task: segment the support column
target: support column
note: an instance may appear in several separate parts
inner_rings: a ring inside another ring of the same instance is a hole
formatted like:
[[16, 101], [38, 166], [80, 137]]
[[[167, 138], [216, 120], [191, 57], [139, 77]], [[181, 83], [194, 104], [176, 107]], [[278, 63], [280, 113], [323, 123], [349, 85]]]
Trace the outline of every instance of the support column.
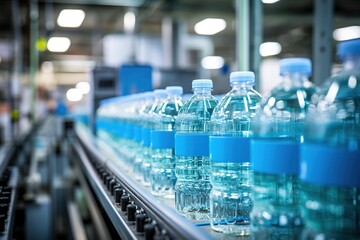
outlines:
[[332, 42], [333, 20], [334, 0], [314, 0], [313, 35], [313, 81], [316, 85], [320, 85], [331, 75], [332, 57]]
[[236, 8], [236, 54], [237, 70], [244, 71], [249, 70], [249, 62], [250, 48], [249, 39], [250, 33], [249, 29], [250, 21], [250, 15], [249, 0], [236, 0], [235, 4]]

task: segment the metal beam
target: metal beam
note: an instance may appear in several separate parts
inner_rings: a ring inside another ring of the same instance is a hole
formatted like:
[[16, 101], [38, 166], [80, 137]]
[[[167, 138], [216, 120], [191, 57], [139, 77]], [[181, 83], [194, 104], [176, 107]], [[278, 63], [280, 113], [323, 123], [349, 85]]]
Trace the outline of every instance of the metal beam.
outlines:
[[317, 0], [313, 2], [315, 5], [314, 7], [315, 11], [313, 19], [314, 23], [313, 34], [313, 81], [316, 85], [320, 85], [329, 77], [331, 73], [332, 57], [332, 42], [333, 20], [334, 4], [334, 0]]
[[256, 89], [260, 89], [260, 81], [258, 81], [260, 75], [259, 74], [259, 70], [260, 66], [261, 58], [259, 51], [260, 44], [263, 42], [263, 5], [261, 1], [251, 1], [250, 4], [250, 37], [249, 35], [250, 41], [250, 70], [254, 71], [257, 80], [256, 85]]
[[249, 5], [249, 0], [236, 0], [235, 4], [236, 6], [236, 58], [237, 66], [238, 70], [244, 71], [249, 70], [249, 46], [250, 48], [249, 39], [249, 34], [250, 36], [249, 27], [250, 23], [249, 10], [250, 12]]

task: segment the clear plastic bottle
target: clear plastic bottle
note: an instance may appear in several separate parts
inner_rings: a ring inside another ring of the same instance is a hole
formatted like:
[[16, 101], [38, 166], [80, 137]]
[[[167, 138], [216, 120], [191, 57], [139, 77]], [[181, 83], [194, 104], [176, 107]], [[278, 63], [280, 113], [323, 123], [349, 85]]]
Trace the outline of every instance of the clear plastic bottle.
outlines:
[[255, 77], [253, 72], [233, 72], [230, 76], [230, 83], [232, 90], [224, 96], [214, 110], [211, 119], [211, 132], [213, 136], [210, 137], [211, 179], [212, 189], [210, 195], [210, 222], [213, 229], [222, 233], [238, 235], [250, 235], [250, 217], [249, 215], [253, 205], [251, 197], [251, 174], [249, 153], [250, 149], [250, 139], [248, 138], [252, 133], [252, 127], [251, 123], [259, 106], [261, 99], [260, 94], [253, 89], [255, 82]]
[[338, 54], [342, 61], [343, 67], [339, 73], [329, 78], [325, 84], [321, 95], [313, 101], [308, 113], [306, 123], [306, 141], [301, 150], [301, 161], [300, 178], [302, 185], [302, 194], [303, 199], [302, 210], [306, 227], [302, 239], [360, 239], [360, 127], [360, 39], [342, 42], [338, 44]]
[[251, 159], [253, 170], [253, 193], [254, 207], [251, 213], [252, 239], [300, 239], [303, 226], [303, 221], [301, 217], [300, 209], [299, 182], [298, 178], [299, 168], [299, 154], [300, 144], [294, 141], [282, 139], [254, 139], [251, 144]]
[[143, 185], [147, 186], [151, 185], [147, 178], [145, 182], [144, 180], [142, 170], [143, 160], [150, 158], [150, 146], [145, 146], [144, 143], [143, 138], [148, 136], [142, 135], [143, 128], [148, 126], [149, 113], [152, 107], [153, 103], [153, 92], [145, 92], [141, 100], [137, 106], [137, 113], [136, 117], [134, 121], [134, 139], [137, 144], [137, 148], [133, 150], [136, 152], [134, 158], [133, 163], [134, 161], [134, 167], [133, 171], [134, 173], [135, 179], [142, 181]]
[[255, 76], [253, 72], [245, 71], [241, 71], [237, 72], [232, 72], [230, 76], [230, 85], [232, 86], [232, 90], [222, 98], [218, 105], [214, 110], [214, 112], [211, 118], [211, 131], [213, 135], [230, 135], [244, 137], [248, 137], [252, 135], [252, 122], [260, 106], [261, 96], [258, 92], [253, 89], [255, 82]]
[[154, 114], [154, 118], [155, 122], [154, 129], [151, 133], [151, 145], [152, 149], [151, 168], [150, 176], [151, 182], [151, 191], [153, 195], [160, 196], [167, 198], [174, 198], [174, 190], [176, 179], [174, 170], [175, 166], [175, 158], [174, 154], [175, 148], [174, 142], [175, 134], [175, 122], [179, 111], [183, 106], [183, 102], [181, 96], [183, 92], [183, 88], [179, 86], [170, 86], [166, 88], [167, 98]]
[[217, 103], [216, 98], [211, 95], [213, 84], [211, 80], [207, 79], [200, 79], [192, 81], [192, 87], [194, 94], [185, 104], [179, 112], [176, 122], [175, 149], [176, 161], [175, 172], [177, 179], [175, 186], [175, 203], [177, 211], [181, 214], [194, 221], [205, 221], [209, 220], [209, 195], [211, 190], [210, 177], [209, 144], [210, 121], [211, 115]]
[[153, 103], [144, 120], [144, 125], [142, 128], [142, 145], [147, 148], [147, 154], [145, 154], [142, 162], [141, 171], [143, 176], [142, 181], [145, 186], [150, 186], [151, 182], [150, 175], [152, 158], [151, 137], [151, 131], [153, 131], [157, 122], [157, 115], [156, 113], [167, 97], [167, 93], [165, 89], [158, 89], [154, 91], [154, 99]]
[[327, 80], [322, 88], [321, 95], [313, 100], [309, 110], [306, 127], [307, 137], [312, 142], [317, 142], [328, 143], [332, 145], [342, 146], [352, 148], [360, 148], [360, 62], [360, 39], [338, 43], [338, 55], [342, 62], [342, 69], [339, 73], [332, 76]]
[[255, 131], [257, 137], [291, 137], [296, 139], [300, 142], [304, 142], [304, 123], [306, 112], [312, 97], [319, 91], [308, 79], [311, 74], [311, 61], [306, 58], [288, 58], [280, 61], [280, 74], [282, 77], [282, 82], [271, 91], [270, 95], [265, 98], [261, 105], [261, 111], [257, 114], [257, 118], [255, 122], [256, 127]]

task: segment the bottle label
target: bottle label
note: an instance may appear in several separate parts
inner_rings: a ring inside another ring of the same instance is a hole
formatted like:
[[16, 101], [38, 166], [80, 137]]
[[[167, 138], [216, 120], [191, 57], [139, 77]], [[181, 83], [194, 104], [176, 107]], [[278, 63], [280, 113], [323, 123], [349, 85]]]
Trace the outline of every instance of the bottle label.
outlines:
[[128, 139], [133, 139], [134, 133], [134, 125], [129, 123], [126, 123], [124, 127], [124, 136]]
[[144, 128], [143, 126], [142, 130], [142, 134], [141, 132], [142, 138], [142, 142], [143, 146], [150, 147], [150, 141], [151, 143], [150, 139], [151, 129], [147, 128]]
[[209, 156], [209, 134], [207, 133], [176, 133], [175, 136], [175, 155], [180, 156]]
[[124, 124], [120, 122], [119, 123], [115, 123], [114, 126], [114, 130], [116, 135], [122, 137], [124, 136]]
[[161, 149], [173, 149], [174, 147], [174, 139], [175, 131], [156, 130], [152, 130], [150, 136], [151, 146], [152, 148]]
[[294, 141], [289, 138], [275, 138], [263, 139], [254, 139], [251, 144], [251, 151], [252, 167], [255, 172], [271, 174], [279, 174], [298, 175], [299, 171], [299, 161], [300, 143]]
[[141, 142], [142, 140], [142, 127], [138, 125], [135, 125], [134, 128], [134, 134], [133, 139], [138, 142]]
[[302, 144], [300, 152], [300, 179], [308, 183], [311, 183], [319, 185], [345, 187], [360, 187], [360, 176], [359, 172], [360, 166], [360, 150], [351, 150], [343, 148], [326, 145], [316, 144]]
[[210, 158], [212, 162], [250, 162], [250, 138], [239, 137], [233, 136], [210, 136], [210, 141], [209, 145], [210, 153]]

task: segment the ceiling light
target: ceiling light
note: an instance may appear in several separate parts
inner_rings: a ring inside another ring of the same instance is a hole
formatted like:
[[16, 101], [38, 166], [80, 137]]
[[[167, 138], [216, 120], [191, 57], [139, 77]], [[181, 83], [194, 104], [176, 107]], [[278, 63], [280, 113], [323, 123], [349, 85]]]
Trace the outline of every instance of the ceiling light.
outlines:
[[195, 24], [195, 25], [194, 29], [197, 34], [206, 35], [213, 35], [219, 32], [224, 30], [226, 27], [226, 23], [224, 19], [214, 18], [207, 18], [203, 20]]
[[339, 28], [334, 30], [333, 32], [333, 36], [335, 40], [339, 41], [352, 40], [350, 39], [360, 38], [360, 26], [347, 26], [349, 27]]
[[131, 11], [127, 12], [126, 12], [124, 16], [124, 28], [125, 32], [129, 32], [129, 33], [133, 32], [135, 28], [136, 18], [135, 13]]
[[67, 51], [70, 46], [71, 42], [69, 38], [63, 37], [53, 37], [51, 38], [50, 38], [47, 44], [47, 49], [52, 52], [63, 52]]
[[219, 69], [223, 67], [224, 63], [224, 59], [222, 57], [218, 56], [207, 56], [202, 59], [201, 64], [204, 69]]
[[262, 43], [259, 48], [260, 55], [263, 57], [271, 56], [279, 54], [281, 52], [282, 48], [280, 44], [281, 43], [275, 42], [264, 42], [266, 43]]
[[57, 24], [61, 27], [77, 28], [78, 27], [81, 25], [85, 17], [85, 13], [83, 10], [75, 9], [65, 9], [60, 12], [60, 13], [57, 20]]
[[272, 4], [277, 2], [280, 0], [263, 0], [261, 1], [265, 4]]
[[76, 85], [76, 89], [78, 89], [82, 94], [86, 94], [90, 92], [90, 84], [87, 82], [78, 82]]
[[83, 96], [80, 90], [75, 88], [73, 88], [69, 89], [66, 93], [66, 97], [68, 101], [72, 102], [76, 102], [81, 100]]

